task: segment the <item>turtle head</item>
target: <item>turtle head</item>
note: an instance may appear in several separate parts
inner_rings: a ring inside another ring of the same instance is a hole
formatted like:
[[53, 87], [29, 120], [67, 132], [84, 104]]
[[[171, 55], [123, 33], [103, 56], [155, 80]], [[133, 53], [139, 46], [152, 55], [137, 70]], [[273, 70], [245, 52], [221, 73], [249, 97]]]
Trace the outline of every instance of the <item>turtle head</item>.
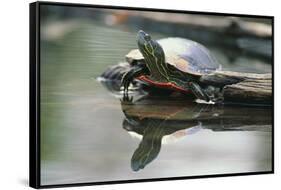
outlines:
[[147, 56], [152, 58], [156, 57], [159, 58], [162, 56], [164, 59], [164, 52], [160, 44], [156, 41], [152, 39], [150, 35], [141, 30], [138, 32], [137, 39], [139, 49], [145, 58], [146, 58]]
[[167, 64], [165, 61], [165, 56], [164, 51], [160, 44], [156, 41], [152, 39], [150, 35], [141, 30], [138, 33], [137, 37], [137, 41], [138, 47], [144, 58], [146, 64], [149, 69], [151, 74], [154, 78], [158, 78], [160, 80], [165, 78], [168, 77], [163, 75], [167, 75]]

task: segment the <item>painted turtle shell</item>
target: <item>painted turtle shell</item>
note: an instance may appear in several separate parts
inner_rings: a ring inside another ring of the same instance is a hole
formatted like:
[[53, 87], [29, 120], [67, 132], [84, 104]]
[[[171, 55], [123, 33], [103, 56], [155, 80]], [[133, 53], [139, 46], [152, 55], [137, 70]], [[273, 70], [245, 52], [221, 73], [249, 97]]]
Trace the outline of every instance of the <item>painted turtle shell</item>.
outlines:
[[[168, 64], [173, 66], [183, 72], [195, 75], [200, 75], [207, 74], [214, 71], [219, 69], [220, 67], [217, 61], [211, 54], [207, 48], [200, 44], [194, 41], [186, 39], [180, 38], [175, 38], [169, 37], [171, 38], [166, 38], [158, 40], [157, 41], [162, 47], [164, 51], [165, 55], [165, 59]], [[136, 61], [144, 61], [144, 57], [138, 49], [133, 49], [126, 55], [126, 59], [128, 63], [132, 64]]]

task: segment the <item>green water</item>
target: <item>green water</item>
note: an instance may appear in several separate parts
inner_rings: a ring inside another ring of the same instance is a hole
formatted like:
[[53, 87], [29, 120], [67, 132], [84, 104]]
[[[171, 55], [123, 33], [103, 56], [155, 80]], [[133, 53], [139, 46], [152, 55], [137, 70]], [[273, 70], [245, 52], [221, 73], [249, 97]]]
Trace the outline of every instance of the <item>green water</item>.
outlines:
[[[59, 31], [51, 32], [52, 24], [42, 25], [41, 59], [41, 185], [139, 179], [231, 173], [263, 171], [270, 171], [272, 166], [271, 159], [271, 108], [235, 108], [235, 112], [230, 108], [215, 108], [197, 106], [192, 103], [181, 100], [150, 101], [146, 102], [140, 101], [135, 105], [124, 107], [119, 100], [103, 87], [96, 79], [108, 66], [124, 61], [124, 55], [131, 49], [136, 47], [135, 35], [138, 31], [132, 31], [125, 27], [110, 27], [97, 23], [89, 22], [73, 21]], [[126, 119], [124, 111], [131, 116], [145, 127], [155, 124], [162, 132], [150, 138], [162, 138], [161, 150], [151, 162], [147, 164], [143, 170], [133, 171], [131, 167], [131, 158], [138, 147], [144, 132], [140, 129], [130, 128], [131, 132], [125, 127], [124, 121], [132, 121], [132, 118]], [[222, 49], [209, 47], [223, 66], [227, 69], [262, 73], [271, 71], [271, 66], [256, 58], [238, 57], [234, 63], [229, 63]], [[165, 37], [164, 35], [152, 33], [153, 38]], [[159, 120], [166, 120], [164, 124], [159, 125]], [[148, 118], [145, 123], [139, 116]], [[176, 125], [178, 129], [169, 129]], [[213, 117], [220, 117], [215, 121]], [[166, 136], [164, 141], [161, 135]]]

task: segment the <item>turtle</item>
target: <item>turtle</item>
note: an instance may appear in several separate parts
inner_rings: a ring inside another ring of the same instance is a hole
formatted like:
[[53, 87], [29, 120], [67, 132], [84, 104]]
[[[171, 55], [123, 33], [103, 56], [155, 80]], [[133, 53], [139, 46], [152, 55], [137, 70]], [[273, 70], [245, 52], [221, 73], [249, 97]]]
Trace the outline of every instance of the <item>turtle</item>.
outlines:
[[153, 40], [150, 35], [140, 29], [137, 35], [137, 41], [138, 49], [131, 50], [126, 56], [126, 60], [131, 66], [130, 70], [124, 74], [121, 80], [121, 84], [124, 88], [124, 94], [127, 94], [130, 83], [135, 79], [138, 79], [150, 85], [162, 88], [170, 89], [186, 93], [192, 92], [197, 98], [208, 102], [210, 101], [217, 102], [222, 101], [221, 87], [208, 86], [200, 82], [200, 77], [206, 74], [209, 74], [217, 70], [220, 70], [221, 66], [216, 59], [210, 52], [208, 49], [199, 43], [191, 40], [177, 37], [171, 37], [158, 40]]

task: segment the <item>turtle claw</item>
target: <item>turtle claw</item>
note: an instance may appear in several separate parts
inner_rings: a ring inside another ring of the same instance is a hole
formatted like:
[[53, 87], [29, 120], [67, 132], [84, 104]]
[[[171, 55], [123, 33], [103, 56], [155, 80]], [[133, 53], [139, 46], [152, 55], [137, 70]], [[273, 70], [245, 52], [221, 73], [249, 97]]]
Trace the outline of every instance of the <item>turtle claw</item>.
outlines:
[[208, 87], [204, 89], [205, 94], [206, 94], [211, 101], [216, 103], [217, 104], [222, 104], [224, 100], [223, 92], [223, 88], [219, 87], [209, 86]]
[[132, 70], [127, 72], [123, 75], [123, 76], [121, 80], [121, 86], [125, 87], [124, 88], [124, 92], [125, 94], [129, 92], [128, 91], [130, 85], [133, 80], [132, 74]]
[[124, 93], [123, 98], [119, 100], [122, 102], [127, 103], [132, 103], [133, 101], [133, 96], [129, 96], [128, 93]]

